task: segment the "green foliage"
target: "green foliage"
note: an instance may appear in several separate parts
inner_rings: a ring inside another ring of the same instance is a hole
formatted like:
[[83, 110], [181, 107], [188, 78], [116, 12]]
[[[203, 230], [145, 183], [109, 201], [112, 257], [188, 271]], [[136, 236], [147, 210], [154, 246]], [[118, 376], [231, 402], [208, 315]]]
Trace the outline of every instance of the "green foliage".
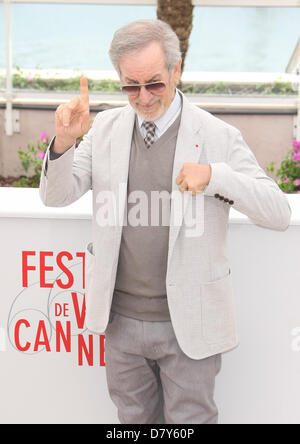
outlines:
[[[83, 75], [79, 75], [75, 77], [71, 77], [67, 79], [59, 78], [42, 78], [41, 76], [37, 75], [33, 77], [25, 77], [23, 72], [18, 66], [17, 73], [13, 74], [13, 87], [21, 89], [34, 89], [42, 91], [78, 91], [80, 88], [80, 80]], [[89, 90], [96, 92], [115, 92], [120, 91], [120, 82], [108, 79], [97, 80], [93, 79], [89, 79]]]
[[[276, 174], [279, 178], [277, 182], [282, 191], [286, 193], [300, 193], [300, 142], [293, 141], [293, 149], [289, 151], [287, 156], [281, 163], [280, 167], [277, 169]], [[273, 160], [266, 169], [268, 171], [274, 173], [275, 167]]]
[[27, 174], [30, 168], [35, 172], [31, 177], [27, 177], [23, 176], [18, 180], [13, 183], [13, 187], [39, 187], [40, 177], [43, 161], [44, 156], [49, 142], [48, 134], [43, 132], [40, 139], [35, 143], [27, 143], [27, 150], [23, 151], [18, 149], [18, 153], [21, 164]]
[[[258, 84], [256, 85], [221, 82], [210, 82], [206, 84], [200, 84], [196, 82], [181, 82], [181, 89], [183, 93], [198, 94], [212, 94], [216, 95], [221, 94], [231, 95], [235, 94], [244, 95], [296, 95], [297, 91], [290, 82], [277, 81], [273, 83]], [[68, 91], [72, 92], [80, 90], [80, 79], [83, 75], [78, 71], [78, 76], [67, 78], [43, 78], [37, 74], [33, 77], [28, 77], [19, 66], [17, 72], [13, 74], [13, 87], [16, 89], [29, 89], [43, 91]], [[107, 92], [111, 93], [120, 91], [120, 82], [112, 79], [88, 79], [90, 92], [101, 93]], [[0, 84], [3, 79], [0, 78]]]
[[[25, 172], [28, 173], [30, 169], [33, 170], [33, 175], [29, 176], [31, 177], [22, 176], [17, 180], [13, 184], [14, 187], [29, 187], [38, 188], [40, 183], [40, 177], [42, 168], [43, 160], [45, 156], [45, 153], [49, 144], [49, 137], [46, 132], [42, 132], [40, 139], [34, 143], [27, 143], [27, 150], [18, 150], [18, 153], [21, 164]], [[83, 139], [84, 135], [77, 139], [75, 147], [77, 148], [80, 143]]]
[[233, 84], [222, 82], [218, 82], [216, 83], [205, 84], [189, 83], [183, 83], [181, 89], [183, 93], [198, 94], [210, 94], [217, 95], [221, 94], [232, 95], [236, 94], [243, 95], [251, 95], [255, 94], [264, 95], [295, 95], [298, 93], [293, 88], [292, 83], [288, 82], [275, 82], [272, 84], [263, 84], [251, 85]]

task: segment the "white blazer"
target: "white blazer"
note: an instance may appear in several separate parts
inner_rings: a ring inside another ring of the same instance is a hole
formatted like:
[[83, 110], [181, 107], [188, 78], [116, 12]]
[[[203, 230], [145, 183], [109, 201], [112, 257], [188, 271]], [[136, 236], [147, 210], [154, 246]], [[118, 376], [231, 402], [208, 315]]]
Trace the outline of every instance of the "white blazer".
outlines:
[[[171, 199], [171, 218], [169, 235], [168, 264], [166, 279], [167, 296], [172, 323], [179, 344], [184, 353], [191, 358], [200, 359], [236, 348], [238, 340], [232, 280], [227, 254], [227, 236], [229, 211], [231, 206], [245, 214], [257, 225], [275, 230], [286, 230], [290, 222], [291, 210], [284, 194], [273, 180], [266, 175], [237, 129], [193, 105], [182, 94], [183, 102], [182, 117], [177, 140], [172, 179], [172, 189], [177, 192], [176, 178], [185, 162], [210, 163], [212, 168], [211, 180], [204, 193], [193, 196], [187, 192], [185, 212], [196, 199], [202, 202], [203, 234], [190, 237], [184, 215], [175, 214], [177, 208]], [[86, 248], [86, 300], [87, 304], [86, 323], [88, 329], [98, 334], [105, 333], [108, 322], [115, 283], [123, 223], [103, 226], [97, 222], [97, 212], [101, 205], [99, 197], [103, 191], [110, 191], [119, 196], [119, 214], [124, 215], [131, 143], [135, 117], [135, 111], [129, 106], [98, 113], [91, 128], [78, 148], [72, 147], [56, 160], [49, 160], [49, 146], [43, 164], [40, 186], [40, 197], [46, 206], [66, 206], [77, 200], [88, 190], [93, 189], [93, 218], [92, 241]], [[123, 194], [118, 194], [123, 183]]]

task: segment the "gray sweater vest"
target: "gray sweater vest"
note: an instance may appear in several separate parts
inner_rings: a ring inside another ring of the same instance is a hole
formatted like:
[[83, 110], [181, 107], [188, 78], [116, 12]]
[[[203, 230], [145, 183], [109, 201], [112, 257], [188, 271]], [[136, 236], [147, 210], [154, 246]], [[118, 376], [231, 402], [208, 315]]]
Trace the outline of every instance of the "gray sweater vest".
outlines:
[[[148, 149], [145, 144], [139, 129], [137, 119], [134, 127], [130, 157], [127, 193], [127, 223], [123, 226], [115, 288], [112, 303], [112, 311], [136, 319], [148, 321], [170, 321], [166, 290], [166, 279], [169, 235], [170, 199], [172, 188], [172, 175], [177, 136], [181, 118], [181, 113], [167, 131]], [[159, 212], [154, 211], [158, 209], [157, 200], [158, 192], [168, 191], [160, 195]], [[134, 226], [133, 220], [141, 220], [141, 224]], [[131, 194], [133, 204], [128, 199]], [[136, 217], [131, 219], [130, 213]], [[137, 192], [135, 198], [133, 192]], [[139, 196], [143, 193], [143, 199]]]

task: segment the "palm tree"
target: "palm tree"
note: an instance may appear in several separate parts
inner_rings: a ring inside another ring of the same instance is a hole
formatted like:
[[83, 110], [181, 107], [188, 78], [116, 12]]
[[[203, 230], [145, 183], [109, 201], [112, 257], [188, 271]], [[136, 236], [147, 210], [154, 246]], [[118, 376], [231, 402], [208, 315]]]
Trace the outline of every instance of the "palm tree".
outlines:
[[194, 7], [191, 0], [157, 0], [157, 18], [164, 21], [169, 24], [176, 33], [180, 41], [180, 46], [182, 54], [182, 73], [184, 69], [184, 64], [185, 58], [189, 45], [189, 38], [192, 30], [193, 24], [193, 11]]

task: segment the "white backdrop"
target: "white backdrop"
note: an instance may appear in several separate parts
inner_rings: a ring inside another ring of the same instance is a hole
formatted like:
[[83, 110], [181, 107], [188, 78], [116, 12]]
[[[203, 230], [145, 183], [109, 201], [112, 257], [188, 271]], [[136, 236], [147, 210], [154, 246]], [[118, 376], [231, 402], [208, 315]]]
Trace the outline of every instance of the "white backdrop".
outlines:
[[[0, 302], [0, 423], [118, 423], [116, 410], [109, 397], [106, 384], [104, 361], [104, 338], [85, 332], [83, 304], [84, 287], [82, 254], [87, 243], [91, 241], [91, 193], [70, 207], [58, 209], [44, 207], [39, 199], [37, 190], [0, 189], [1, 208], [0, 215], [0, 263], [2, 288]], [[223, 368], [217, 379], [216, 400], [220, 410], [220, 424], [300, 423], [298, 400], [300, 389], [300, 298], [299, 281], [300, 209], [299, 196], [288, 196], [293, 212], [292, 224], [286, 232], [277, 232], [258, 227], [250, 223], [247, 218], [232, 210], [229, 229], [229, 253], [239, 320], [240, 336], [240, 347], [223, 356]]]

